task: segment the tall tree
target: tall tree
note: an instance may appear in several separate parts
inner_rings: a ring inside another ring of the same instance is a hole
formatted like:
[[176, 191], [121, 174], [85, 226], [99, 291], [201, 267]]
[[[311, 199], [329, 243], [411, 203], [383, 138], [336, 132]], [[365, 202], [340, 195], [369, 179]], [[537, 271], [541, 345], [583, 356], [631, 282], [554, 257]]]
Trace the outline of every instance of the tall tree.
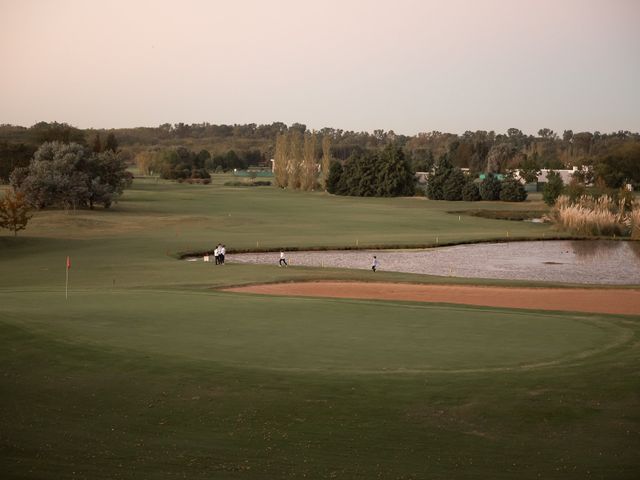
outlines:
[[352, 187], [349, 192], [349, 195], [370, 197], [379, 195], [381, 189], [378, 182], [379, 172], [379, 167], [378, 156], [373, 151], [369, 151], [356, 157], [353, 163], [353, 178], [351, 183]]
[[288, 184], [288, 167], [287, 163], [288, 151], [288, 137], [286, 133], [278, 133], [276, 137], [276, 143], [274, 157], [274, 167], [273, 165], [275, 180], [277, 185], [282, 188], [286, 188]]
[[463, 190], [466, 183], [466, 179], [464, 174], [460, 168], [454, 167], [444, 182], [442, 187], [443, 199], [449, 201], [459, 201], [463, 199]]
[[414, 194], [414, 175], [401, 147], [396, 144], [388, 144], [379, 155], [376, 164], [377, 176], [376, 181], [377, 185], [376, 192], [376, 196], [408, 196]]
[[329, 169], [329, 173], [326, 178], [325, 185], [327, 191], [332, 194], [339, 194], [339, 187], [341, 179], [343, 173], [343, 169], [342, 164], [338, 161], [332, 161]]
[[443, 186], [453, 170], [453, 166], [450, 162], [447, 154], [443, 154], [439, 159], [435, 167], [433, 174], [428, 177], [426, 195], [433, 200], [444, 200]]
[[555, 204], [556, 200], [560, 195], [564, 187], [563, 181], [559, 173], [552, 170], [547, 173], [547, 182], [544, 187], [542, 193], [543, 199], [546, 204], [550, 206]]
[[153, 161], [154, 156], [153, 152], [149, 151], [150, 150], [146, 150], [136, 154], [134, 160], [138, 168], [139, 172], [143, 175], [149, 175]]
[[489, 201], [494, 201], [500, 199], [501, 184], [500, 180], [495, 176], [489, 172], [479, 186], [479, 193], [482, 200]]
[[491, 173], [499, 173], [505, 171], [508, 163], [517, 153], [517, 150], [513, 143], [502, 143], [494, 145], [489, 152], [487, 156], [487, 163], [486, 172]]
[[540, 169], [537, 160], [538, 157], [537, 152], [534, 155], [528, 156], [521, 162], [519, 172], [521, 177], [528, 183], [536, 182], [540, 173]]
[[299, 189], [301, 184], [302, 163], [303, 151], [303, 133], [298, 129], [290, 130], [289, 139], [289, 145], [287, 162], [288, 180], [287, 186], [291, 189]]
[[96, 132], [92, 146], [92, 150], [94, 153], [98, 153], [102, 152], [102, 144], [99, 132]]
[[635, 143], [625, 143], [616, 148], [604, 155], [598, 157], [594, 166], [595, 172], [597, 177], [602, 179], [609, 188], [619, 188], [628, 183], [638, 185], [640, 185], [640, 142]]
[[109, 133], [106, 139], [104, 147], [104, 151], [110, 151], [114, 152], [114, 153], [118, 151], [118, 142], [114, 133], [110, 132], [112, 133]]
[[331, 166], [331, 139], [328, 135], [322, 136], [322, 161], [321, 166], [322, 180], [324, 188], [328, 191], [327, 185], [327, 181], [329, 173]]
[[315, 158], [316, 146], [316, 137], [315, 133], [307, 133], [304, 137], [303, 159], [301, 173], [301, 180], [300, 182], [302, 190], [309, 191], [315, 187], [317, 175], [317, 166]]

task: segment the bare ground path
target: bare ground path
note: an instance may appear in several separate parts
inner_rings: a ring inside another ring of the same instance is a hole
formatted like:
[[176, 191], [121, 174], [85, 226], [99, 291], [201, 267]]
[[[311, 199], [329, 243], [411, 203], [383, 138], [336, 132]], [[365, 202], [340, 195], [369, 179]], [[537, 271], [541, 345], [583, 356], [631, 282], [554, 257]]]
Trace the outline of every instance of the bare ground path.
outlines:
[[403, 284], [393, 283], [341, 282], [324, 281], [322, 282], [307, 282], [268, 284], [229, 288], [224, 291], [289, 296], [300, 296], [413, 301], [422, 302], [435, 302], [513, 308], [635, 315], [640, 315], [640, 289], [562, 289], [479, 286]]

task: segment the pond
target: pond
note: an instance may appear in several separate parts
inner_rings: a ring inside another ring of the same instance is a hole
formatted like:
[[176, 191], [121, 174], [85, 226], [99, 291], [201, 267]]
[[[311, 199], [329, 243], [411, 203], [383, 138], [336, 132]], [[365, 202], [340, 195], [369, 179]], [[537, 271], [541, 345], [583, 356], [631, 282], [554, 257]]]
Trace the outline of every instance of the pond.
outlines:
[[[358, 269], [370, 269], [373, 255], [377, 256], [381, 271], [387, 271], [475, 278], [527, 280], [570, 283], [622, 285], [627, 284], [640, 284], [640, 242], [599, 240], [595, 241], [542, 241], [472, 244], [426, 249], [402, 250], [315, 251], [286, 252], [287, 260], [291, 266], [332, 267]], [[227, 254], [228, 261], [234, 263], [271, 264], [278, 266], [279, 252], [265, 253]]]

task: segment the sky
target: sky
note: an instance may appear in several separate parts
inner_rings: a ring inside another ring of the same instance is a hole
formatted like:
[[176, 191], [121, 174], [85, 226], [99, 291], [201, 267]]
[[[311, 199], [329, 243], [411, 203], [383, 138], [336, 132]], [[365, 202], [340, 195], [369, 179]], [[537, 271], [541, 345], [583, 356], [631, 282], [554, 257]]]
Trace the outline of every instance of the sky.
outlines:
[[620, 130], [640, 131], [640, 0], [382, 0], [378, 1], [204, 0], [0, 0], [0, 123], [29, 126], [39, 121], [62, 121], [81, 128], [121, 128], [183, 122], [213, 124], [299, 122], [313, 129], [328, 127], [359, 131], [388, 130], [408, 135], [435, 130], [456, 133], [472, 130], [493, 130], [500, 133], [514, 126], [531, 135], [542, 129], [609, 132]]

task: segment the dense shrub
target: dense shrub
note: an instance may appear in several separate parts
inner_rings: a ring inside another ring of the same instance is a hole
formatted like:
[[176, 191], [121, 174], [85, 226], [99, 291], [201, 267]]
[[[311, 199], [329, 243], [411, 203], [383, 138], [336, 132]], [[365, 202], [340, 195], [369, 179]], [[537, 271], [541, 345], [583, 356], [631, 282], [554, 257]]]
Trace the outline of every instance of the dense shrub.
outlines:
[[451, 174], [454, 167], [450, 162], [448, 157], [446, 154], [440, 157], [434, 169], [433, 173], [429, 176], [426, 191], [428, 198], [434, 200], [444, 200], [444, 193], [443, 189], [445, 183]]
[[525, 201], [527, 197], [527, 193], [522, 183], [518, 180], [514, 178], [508, 178], [502, 182], [500, 193], [500, 200], [504, 201], [513, 202], [521, 202]]
[[211, 179], [209, 178], [189, 178], [184, 180], [180, 179], [178, 181], [179, 183], [198, 184], [202, 184], [207, 185], [211, 183]]
[[547, 175], [547, 182], [544, 187], [542, 193], [544, 202], [548, 205], [554, 205], [557, 199], [561, 194], [563, 190], [564, 185], [560, 174], [554, 171], [549, 171]]
[[326, 182], [326, 188], [329, 193], [336, 194], [338, 193], [338, 188], [341, 178], [343, 172], [343, 168], [341, 163], [337, 161], [333, 161], [330, 166], [329, 173]]
[[470, 178], [468, 178], [462, 190], [462, 201], [478, 201], [482, 198], [480, 196], [478, 184]]
[[496, 176], [488, 173], [484, 180], [480, 183], [479, 188], [479, 193], [482, 200], [490, 201], [494, 201], [500, 199], [501, 183]]
[[202, 152], [198, 153], [183, 147], [178, 147], [174, 149], [161, 152], [154, 161], [154, 169], [159, 171], [161, 178], [177, 180], [185, 180], [191, 178], [210, 178], [210, 174], [205, 167], [205, 163], [208, 157]]
[[442, 188], [443, 199], [450, 201], [460, 201], [463, 197], [462, 192], [466, 182], [465, 174], [458, 168], [453, 168], [450, 172], [443, 185]]
[[254, 181], [250, 182], [236, 181], [228, 181], [224, 183], [224, 186], [241, 187], [251, 187], [268, 186], [272, 185], [270, 181]]

